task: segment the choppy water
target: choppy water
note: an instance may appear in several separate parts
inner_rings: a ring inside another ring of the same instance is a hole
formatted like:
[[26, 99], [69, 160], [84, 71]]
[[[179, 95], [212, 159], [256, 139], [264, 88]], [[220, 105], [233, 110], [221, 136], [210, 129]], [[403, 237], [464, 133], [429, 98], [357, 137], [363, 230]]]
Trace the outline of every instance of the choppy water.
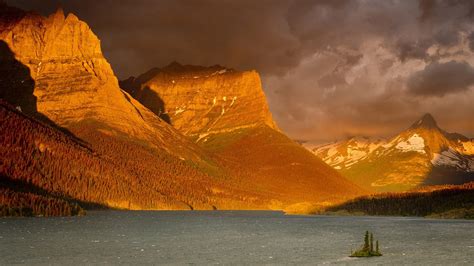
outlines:
[[[398, 265], [404, 264], [435, 265], [468, 265], [474, 262], [474, 221], [460, 220], [436, 220], [416, 218], [298, 216], [286, 216], [278, 212], [213, 211], [205, 212], [126, 212], [105, 211], [89, 213], [86, 217], [59, 218], [0, 218], [0, 264], [59, 264], [63, 265], [78, 264], [222, 264], [365, 264]], [[376, 238], [380, 240], [383, 257], [355, 259], [347, 257], [351, 249], [357, 247], [362, 241], [365, 230], [373, 231]]]

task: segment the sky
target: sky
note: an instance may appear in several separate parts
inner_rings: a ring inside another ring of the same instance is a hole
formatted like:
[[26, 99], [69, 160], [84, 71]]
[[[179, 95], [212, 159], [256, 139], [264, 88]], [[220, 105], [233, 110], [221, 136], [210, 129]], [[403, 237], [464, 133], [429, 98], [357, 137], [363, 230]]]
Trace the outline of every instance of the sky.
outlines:
[[153, 67], [165, 66], [174, 60], [184, 64], [209, 65], [217, 64], [240, 70], [256, 69], [261, 75], [264, 88], [273, 116], [280, 128], [294, 139], [318, 142], [332, 141], [358, 135], [373, 137], [389, 137], [408, 127], [425, 113], [431, 113], [443, 129], [474, 137], [474, 0], [383, 0], [165, 0], [6, 0], [10, 4], [28, 10], [35, 10], [44, 15], [51, 13], [60, 6], [67, 12], [71, 12], [88, 23], [101, 40], [103, 52], [120, 79], [138, 75]]

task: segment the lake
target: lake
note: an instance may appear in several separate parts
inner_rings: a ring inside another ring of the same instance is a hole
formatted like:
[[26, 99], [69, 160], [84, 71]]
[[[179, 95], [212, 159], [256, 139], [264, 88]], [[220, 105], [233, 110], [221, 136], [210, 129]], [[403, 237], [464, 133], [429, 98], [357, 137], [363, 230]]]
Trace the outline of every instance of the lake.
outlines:
[[[42, 218], [0, 218], [0, 264], [97, 264], [314, 264], [345, 264], [356, 265], [379, 264], [388, 265], [413, 264], [424, 265], [466, 265], [474, 261], [474, 221], [464, 220], [445, 220], [399, 217], [346, 217], [324, 216], [287, 216], [279, 212], [251, 211], [168, 211], [160, 212], [130, 211], [95, 211], [83, 217]], [[364, 258], [348, 258], [350, 251], [362, 244], [365, 230], [371, 231], [380, 242], [382, 257]]]

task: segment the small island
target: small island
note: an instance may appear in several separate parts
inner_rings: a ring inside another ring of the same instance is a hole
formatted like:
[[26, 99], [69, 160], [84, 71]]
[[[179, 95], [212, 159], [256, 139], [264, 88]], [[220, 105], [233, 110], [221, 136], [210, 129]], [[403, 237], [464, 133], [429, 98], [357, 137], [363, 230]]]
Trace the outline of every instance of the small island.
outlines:
[[382, 256], [382, 255], [379, 250], [379, 243], [377, 239], [376, 243], [374, 251], [373, 238], [373, 234], [368, 231], [366, 231], [364, 239], [364, 244], [357, 250], [353, 252], [351, 251], [351, 255], [348, 257], [367, 257], [378, 256]]

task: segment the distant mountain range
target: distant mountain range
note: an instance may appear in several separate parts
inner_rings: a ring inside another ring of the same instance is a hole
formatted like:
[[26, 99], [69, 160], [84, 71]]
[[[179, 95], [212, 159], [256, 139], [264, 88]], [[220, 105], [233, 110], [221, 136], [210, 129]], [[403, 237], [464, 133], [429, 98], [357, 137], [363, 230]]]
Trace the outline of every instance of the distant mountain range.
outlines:
[[163, 68], [156, 68], [140, 76], [119, 83], [107, 61], [102, 54], [99, 40], [86, 23], [72, 14], [65, 15], [61, 9], [48, 17], [7, 6], [0, 1], [0, 94], [1, 102], [0, 189], [9, 190], [8, 196], [0, 197], [0, 208], [3, 213], [15, 213], [19, 210], [34, 214], [59, 215], [81, 213], [79, 206], [96, 206], [129, 209], [274, 209], [298, 210], [323, 201], [339, 201], [363, 194], [364, 190], [348, 180], [308, 151], [285, 136], [276, 126], [269, 111], [258, 73], [254, 71], [238, 71], [221, 67], [185, 66], [175, 63]]
[[434, 118], [429, 114], [425, 114], [410, 127], [392, 138], [387, 140], [381, 139], [373, 139], [361, 137], [355, 137], [345, 140], [313, 147], [303, 144], [314, 153], [349, 179], [363, 187], [375, 191], [406, 191], [422, 185], [455, 184], [460, 184], [474, 180], [474, 141], [462, 135], [455, 133], [449, 133], [439, 128]]

